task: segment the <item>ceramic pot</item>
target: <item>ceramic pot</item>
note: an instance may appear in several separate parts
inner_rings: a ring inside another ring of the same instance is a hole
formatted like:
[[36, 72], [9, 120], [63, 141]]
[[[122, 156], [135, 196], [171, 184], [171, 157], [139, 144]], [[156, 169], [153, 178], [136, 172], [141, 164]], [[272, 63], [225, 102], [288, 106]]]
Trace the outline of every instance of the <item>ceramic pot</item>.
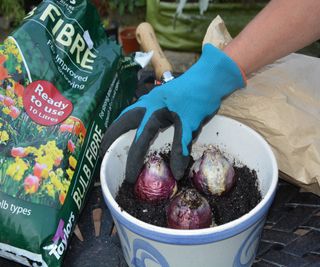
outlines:
[[[229, 158], [246, 165], [251, 169], [256, 170], [262, 197], [261, 202], [248, 213], [233, 221], [216, 227], [196, 230], [179, 230], [155, 226], [138, 220], [119, 207], [114, 198], [124, 178], [125, 167], [128, 149], [135, 135], [135, 131], [131, 131], [119, 137], [110, 148], [104, 157], [101, 168], [101, 184], [105, 201], [112, 215], [118, 231], [125, 259], [129, 266], [195, 267], [193, 266], [210, 267], [214, 266], [223, 267], [230, 267], [251, 266], [255, 258], [266, 216], [275, 194], [278, 178], [278, 169], [275, 157], [270, 147], [264, 139], [256, 132], [242, 123], [223, 116], [216, 115], [212, 120], [205, 125], [193, 146], [193, 155], [195, 159], [200, 155], [207, 145], [211, 144], [219, 147], [222, 151], [226, 151]], [[174, 129], [170, 127], [158, 135], [151, 147], [153, 151], [162, 148], [172, 141]]]

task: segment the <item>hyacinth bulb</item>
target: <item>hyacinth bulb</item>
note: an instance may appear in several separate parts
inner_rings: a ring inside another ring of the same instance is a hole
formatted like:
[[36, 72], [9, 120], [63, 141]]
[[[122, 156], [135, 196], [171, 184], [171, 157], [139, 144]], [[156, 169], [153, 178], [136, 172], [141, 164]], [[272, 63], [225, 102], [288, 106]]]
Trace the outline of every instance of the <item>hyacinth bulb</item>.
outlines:
[[183, 191], [176, 196], [171, 200], [167, 209], [167, 223], [169, 228], [178, 229], [199, 229], [206, 228], [210, 227], [213, 223], [212, 214], [210, 206], [206, 199], [195, 189], [188, 189]]
[[165, 161], [158, 155], [152, 155], [145, 164], [135, 184], [134, 188], [134, 192], [137, 197], [141, 200], [146, 202], [157, 203], [161, 201], [166, 200], [172, 197], [176, 193], [177, 189], [177, 184], [171, 171]]
[[215, 148], [211, 147], [203, 152], [202, 157], [195, 161], [195, 162], [190, 170], [190, 176], [193, 182], [195, 188], [201, 192], [208, 195], [220, 195], [230, 190], [235, 182], [235, 173], [231, 163], [222, 155], [221, 151]]

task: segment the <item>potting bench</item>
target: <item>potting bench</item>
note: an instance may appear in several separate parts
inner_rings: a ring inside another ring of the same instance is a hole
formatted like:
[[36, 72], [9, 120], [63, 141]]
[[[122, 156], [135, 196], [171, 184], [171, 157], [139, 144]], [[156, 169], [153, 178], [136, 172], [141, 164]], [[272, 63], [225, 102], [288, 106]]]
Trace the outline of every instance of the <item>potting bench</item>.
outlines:
[[[299, 188], [280, 179], [276, 196], [267, 218], [256, 260], [253, 267], [277, 267], [281, 266], [296, 267], [313, 267], [320, 266], [320, 197], [308, 192], [301, 192]], [[103, 200], [100, 187], [96, 186], [93, 190], [88, 203], [78, 223], [85, 241], [81, 241], [74, 235], [65, 259], [64, 267], [94, 266], [95, 267], [123, 267], [127, 266], [122, 254], [120, 242], [117, 235], [114, 231], [112, 220], [110, 214], [106, 208]], [[95, 236], [92, 212], [98, 207], [102, 208], [101, 232], [98, 237]]]

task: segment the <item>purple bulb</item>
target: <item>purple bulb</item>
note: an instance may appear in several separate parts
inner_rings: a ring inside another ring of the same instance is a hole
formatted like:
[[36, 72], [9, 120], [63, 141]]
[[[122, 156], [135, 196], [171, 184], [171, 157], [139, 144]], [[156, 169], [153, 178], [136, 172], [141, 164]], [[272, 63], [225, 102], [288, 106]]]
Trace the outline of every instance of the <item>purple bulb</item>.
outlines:
[[169, 228], [178, 229], [199, 229], [206, 228], [210, 227], [213, 223], [212, 214], [210, 206], [206, 199], [195, 189], [188, 189], [183, 191], [177, 195], [171, 200], [167, 209], [167, 222]]
[[152, 155], [145, 164], [135, 184], [134, 189], [135, 195], [141, 200], [146, 202], [157, 203], [161, 201], [166, 200], [172, 197], [176, 193], [177, 189], [177, 184], [170, 169], [161, 157], [157, 155]]
[[233, 168], [229, 161], [226, 159], [218, 149], [212, 147], [204, 151], [202, 157], [195, 161], [190, 171], [190, 176], [196, 189], [205, 194], [210, 195], [220, 195], [225, 192], [229, 191], [235, 183], [235, 173]]

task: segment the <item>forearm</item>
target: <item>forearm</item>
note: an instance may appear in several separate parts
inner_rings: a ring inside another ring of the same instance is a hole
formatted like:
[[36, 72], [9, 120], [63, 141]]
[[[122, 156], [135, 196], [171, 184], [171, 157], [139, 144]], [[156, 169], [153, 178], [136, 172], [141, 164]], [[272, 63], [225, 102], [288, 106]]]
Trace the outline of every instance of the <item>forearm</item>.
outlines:
[[320, 0], [272, 0], [245, 28], [236, 38], [227, 45], [224, 51], [241, 66], [244, 72], [248, 74], [257, 70], [267, 64], [271, 63], [277, 59], [304, 47], [320, 38]]

